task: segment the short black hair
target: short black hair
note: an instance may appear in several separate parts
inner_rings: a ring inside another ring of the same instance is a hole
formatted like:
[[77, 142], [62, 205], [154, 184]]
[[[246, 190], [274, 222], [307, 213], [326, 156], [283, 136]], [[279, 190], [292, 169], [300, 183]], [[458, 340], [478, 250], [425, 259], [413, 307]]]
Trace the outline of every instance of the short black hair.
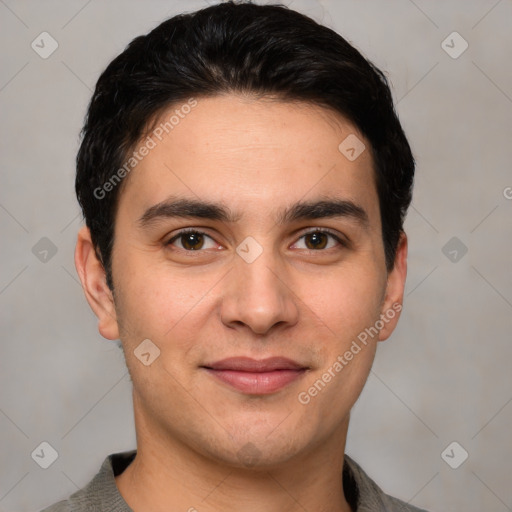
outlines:
[[170, 106], [196, 98], [235, 93], [315, 104], [339, 113], [353, 123], [370, 143], [382, 222], [382, 234], [388, 273], [392, 270], [405, 216], [411, 200], [415, 163], [411, 150], [395, 111], [386, 76], [338, 33], [281, 4], [266, 5], [229, 1], [167, 19], [146, 35], [137, 37], [108, 66], [99, 78], [89, 105], [77, 158], [76, 193], [97, 254], [105, 270], [109, 287], [113, 289], [111, 266], [115, 218], [121, 186], [112, 186], [113, 178], [124, 176], [120, 171], [150, 124]]

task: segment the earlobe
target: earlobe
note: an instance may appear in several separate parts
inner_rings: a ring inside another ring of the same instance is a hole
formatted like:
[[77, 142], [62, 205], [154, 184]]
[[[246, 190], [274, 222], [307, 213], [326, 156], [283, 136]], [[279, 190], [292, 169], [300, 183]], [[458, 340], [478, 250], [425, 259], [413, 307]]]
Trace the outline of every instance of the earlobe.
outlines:
[[407, 271], [407, 263], [408, 241], [405, 232], [402, 232], [399, 240], [395, 257], [395, 264], [388, 276], [386, 291], [386, 295], [382, 306], [381, 315], [382, 322], [384, 325], [379, 334], [379, 341], [384, 341], [389, 337], [396, 327], [402, 308]]
[[98, 330], [103, 337], [110, 340], [114, 340], [119, 338], [119, 332], [112, 292], [107, 284], [105, 271], [101, 262], [97, 256], [92, 241], [89, 229], [85, 226], [79, 230], [75, 251], [75, 266], [83, 288], [88, 303], [98, 319]]

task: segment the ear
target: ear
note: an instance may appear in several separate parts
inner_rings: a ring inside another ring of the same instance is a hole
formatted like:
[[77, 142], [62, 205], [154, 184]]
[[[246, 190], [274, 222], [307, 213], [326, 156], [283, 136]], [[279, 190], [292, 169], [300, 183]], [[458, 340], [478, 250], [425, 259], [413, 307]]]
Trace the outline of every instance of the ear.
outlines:
[[75, 265], [88, 303], [98, 319], [98, 330], [103, 337], [110, 340], [115, 340], [119, 338], [119, 331], [113, 297], [112, 293], [106, 282], [106, 276], [104, 268], [97, 256], [92, 241], [89, 229], [85, 226], [79, 230], [75, 252]]
[[406, 234], [403, 231], [400, 236], [395, 257], [394, 267], [388, 275], [386, 294], [382, 305], [381, 314], [381, 318], [384, 325], [379, 334], [378, 340], [383, 341], [387, 339], [394, 330], [398, 322], [402, 308], [404, 291], [407, 272], [407, 261], [408, 243]]

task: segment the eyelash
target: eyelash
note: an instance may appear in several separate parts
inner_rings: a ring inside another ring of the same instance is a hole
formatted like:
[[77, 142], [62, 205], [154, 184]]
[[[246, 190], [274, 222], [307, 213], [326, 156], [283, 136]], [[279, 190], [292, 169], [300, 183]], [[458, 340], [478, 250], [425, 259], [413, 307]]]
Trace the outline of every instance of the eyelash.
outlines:
[[[298, 240], [299, 240], [308, 235], [318, 233], [325, 234], [331, 237], [337, 241], [342, 247], [346, 248], [348, 247], [348, 243], [328, 229], [322, 228], [313, 228], [313, 229], [304, 233], [300, 236]], [[198, 230], [194, 228], [187, 228], [180, 231], [165, 243], [165, 246], [171, 246], [173, 242], [180, 238], [182, 236], [190, 233], [195, 234], [203, 235], [213, 240], [213, 237], [202, 231]], [[178, 250], [186, 252], [191, 253], [201, 252], [201, 249], [196, 251], [177, 248]], [[320, 252], [328, 250], [333, 248], [327, 249], [305, 249], [313, 252]]]

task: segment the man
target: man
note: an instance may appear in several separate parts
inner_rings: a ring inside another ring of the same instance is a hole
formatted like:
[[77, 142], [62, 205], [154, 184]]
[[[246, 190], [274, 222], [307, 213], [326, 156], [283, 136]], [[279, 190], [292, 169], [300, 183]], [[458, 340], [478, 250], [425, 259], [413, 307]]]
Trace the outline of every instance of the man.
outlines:
[[104, 338], [121, 341], [132, 381], [137, 451], [109, 455], [90, 485], [46, 511], [176, 511], [415, 511], [420, 510], [385, 494], [344, 451], [351, 408], [359, 397], [372, 365], [378, 342], [389, 338], [400, 316], [406, 275], [407, 241], [402, 225], [411, 197], [415, 161], [393, 108], [390, 92], [383, 74], [335, 32], [286, 7], [228, 3], [168, 19], [146, 36], [138, 37], [105, 70], [97, 84], [89, 109], [77, 161], [76, 191], [87, 225], [79, 231], [75, 261], [87, 300], [98, 318], [98, 329]]

